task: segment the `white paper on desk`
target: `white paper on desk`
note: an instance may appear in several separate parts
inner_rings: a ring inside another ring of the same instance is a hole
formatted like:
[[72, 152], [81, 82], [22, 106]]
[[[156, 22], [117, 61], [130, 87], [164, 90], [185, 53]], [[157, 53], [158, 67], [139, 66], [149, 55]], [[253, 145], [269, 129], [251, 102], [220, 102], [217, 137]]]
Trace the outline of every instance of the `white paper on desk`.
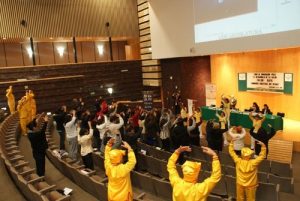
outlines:
[[64, 188], [64, 193], [65, 195], [69, 195], [73, 190], [69, 188], [65, 187], [67, 188]]

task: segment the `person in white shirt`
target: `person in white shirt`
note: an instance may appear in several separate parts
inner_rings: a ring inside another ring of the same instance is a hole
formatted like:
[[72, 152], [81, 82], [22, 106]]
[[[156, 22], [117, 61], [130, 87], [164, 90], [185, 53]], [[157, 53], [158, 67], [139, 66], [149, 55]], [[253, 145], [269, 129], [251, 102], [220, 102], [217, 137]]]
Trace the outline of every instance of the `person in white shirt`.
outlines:
[[116, 134], [120, 134], [120, 130], [119, 129], [124, 125], [124, 121], [120, 114], [116, 114], [112, 116], [111, 115], [109, 122], [107, 122], [106, 127], [109, 132], [109, 137], [115, 137]]
[[101, 115], [101, 117], [100, 115], [98, 119], [100, 123], [101, 124], [97, 124], [96, 127], [99, 131], [100, 135], [101, 142], [103, 140], [104, 134], [107, 130], [107, 128], [108, 120], [106, 115]]
[[91, 122], [89, 121], [88, 120], [89, 129], [81, 128], [79, 133], [78, 136], [78, 142], [81, 146], [81, 148], [80, 152], [82, 157], [83, 163], [84, 164], [86, 168], [88, 168], [92, 170], [94, 169], [92, 155], [93, 149], [92, 144], [93, 130], [91, 126]]
[[233, 146], [234, 150], [237, 155], [241, 156], [241, 151], [244, 146], [244, 138], [246, 133], [245, 129], [240, 126], [235, 127], [235, 126], [228, 130], [228, 134], [230, 135], [233, 140]]
[[76, 111], [72, 109], [71, 113], [66, 116], [65, 124], [64, 124], [66, 135], [66, 140], [68, 143], [68, 153], [71, 159], [72, 158], [73, 160], [77, 160], [78, 145], [77, 136], [79, 130], [77, 127], [76, 115]]
[[162, 148], [165, 150], [169, 151], [170, 149], [170, 126], [171, 124], [170, 119], [170, 115], [168, 114], [168, 110], [164, 110], [162, 116], [161, 115], [159, 124], [160, 128], [160, 139], [162, 144]]

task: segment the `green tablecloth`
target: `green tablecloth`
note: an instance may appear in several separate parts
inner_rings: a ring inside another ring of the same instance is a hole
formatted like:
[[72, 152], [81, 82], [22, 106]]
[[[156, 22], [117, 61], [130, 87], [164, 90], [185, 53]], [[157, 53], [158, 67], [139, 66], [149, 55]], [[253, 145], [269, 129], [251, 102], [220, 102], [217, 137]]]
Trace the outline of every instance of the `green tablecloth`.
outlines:
[[[252, 128], [252, 122], [249, 117], [249, 113], [237, 111], [231, 111], [230, 118], [230, 125], [233, 126], [237, 126], [239, 125], [244, 127], [245, 128]], [[267, 124], [271, 124], [273, 128], [277, 131], [278, 130], [283, 130], [283, 121], [282, 117], [273, 115], [266, 115], [266, 118], [262, 126], [264, 127], [262, 128], [267, 128]], [[221, 108], [214, 108], [205, 106], [201, 108], [202, 114], [202, 119], [205, 120], [209, 120], [213, 119], [218, 120], [218, 118], [216, 116], [216, 109], [220, 114]]]

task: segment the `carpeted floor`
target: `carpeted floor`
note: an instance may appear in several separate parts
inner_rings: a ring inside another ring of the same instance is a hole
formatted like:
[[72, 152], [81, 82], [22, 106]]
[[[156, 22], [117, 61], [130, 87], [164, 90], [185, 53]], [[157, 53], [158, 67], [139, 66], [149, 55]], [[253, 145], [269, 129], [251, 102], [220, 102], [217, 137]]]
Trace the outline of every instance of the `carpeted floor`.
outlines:
[[1, 175], [0, 190], [0, 201], [7, 201], [11, 200], [16, 201], [26, 201], [26, 200], [22, 195], [18, 189], [16, 187], [12, 179], [7, 172], [4, 162], [1, 159], [0, 162], [0, 171]]

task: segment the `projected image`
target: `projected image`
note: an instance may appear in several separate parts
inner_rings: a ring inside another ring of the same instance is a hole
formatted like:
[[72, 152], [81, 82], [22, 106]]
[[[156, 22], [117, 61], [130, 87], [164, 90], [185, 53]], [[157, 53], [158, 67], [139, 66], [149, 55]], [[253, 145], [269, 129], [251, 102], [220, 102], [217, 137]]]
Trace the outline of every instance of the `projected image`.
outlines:
[[257, 0], [194, 0], [195, 16], [195, 22], [196, 24], [203, 23], [216, 20], [230, 17], [244, 14], [257, 11]]
[[194, 0], [194, 21], [195, 43], [214, 41], [251, 36], [288, 31], [300, 29], [300, 0]]

